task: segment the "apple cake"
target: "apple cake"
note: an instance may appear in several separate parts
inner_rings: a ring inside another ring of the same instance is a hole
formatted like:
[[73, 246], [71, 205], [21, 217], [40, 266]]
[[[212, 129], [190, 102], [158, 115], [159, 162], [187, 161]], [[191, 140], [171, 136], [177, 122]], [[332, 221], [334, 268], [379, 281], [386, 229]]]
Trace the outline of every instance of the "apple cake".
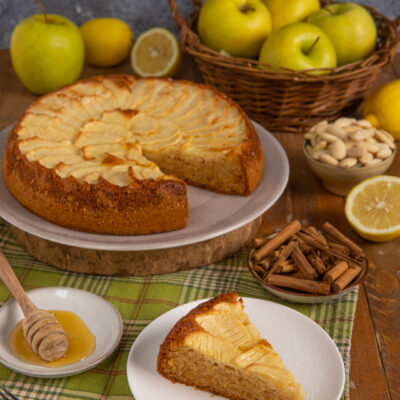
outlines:
[[301, 400], [305, 399], [305, 393], [301, 386], [284, 366], [279, 356], [265, 339], [261, 338], [259, 331], [250, 321], [244, 310], [243, 302], [235, 292], [228, 292], [199, 305], [176, 323], [160, 347], [157, 364], [157, 369], [160, 374], [173, 382], [178, 382], [234, 400]]
[[10, 192], [23, 206], [49, 221], [72, 229], [95, 233], [128, 235], [157, 233], [185, 228], [188, 218], [188, 204], [186, 183], [225, 194], [250, 195], [258, 184], [263, 172], [263, 156], [259, 139], [250, 121], [238, 105], [221, 93], [205, 85], [185, 81], [151, 78], [138, 79], [128, 75], [112, 75], [86, 79], [39, 98], [26, 110], [13, 129], [6, 145], [2, 166], [4, 180]]

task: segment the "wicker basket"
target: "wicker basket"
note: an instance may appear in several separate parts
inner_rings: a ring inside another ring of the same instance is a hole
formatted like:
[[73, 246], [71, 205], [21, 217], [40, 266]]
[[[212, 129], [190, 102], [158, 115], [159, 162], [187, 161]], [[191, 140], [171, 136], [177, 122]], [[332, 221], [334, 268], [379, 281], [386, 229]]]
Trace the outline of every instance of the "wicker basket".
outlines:
[[400, 22], [400, 15], [394, 22], [372, 8], [365, 6], [371, 13], [375, 20], [378, 30], [377, 49], [366, 59], [332, 69], [329, 75], [317, 76], [299, 72], [287, 74], [258, 68], [258, 61], [224, 56], [202, 45], [196, 32], [198, 14], [202, 4], [202, 0], [193, 0], [194, 12], [185, 19], [179, 11], [175, 0], [168, 0], [181, 35], [181, 39], [184, 50], [193, 56], [206, 83], [217, 88], [239, 103], [249, 116], [272, 131], [289, 132], [303, 132], [322, 119], [332, 120], [355, 111], [384, 66], [390, 63], [395, 54], [400, 41], [398, 26]]

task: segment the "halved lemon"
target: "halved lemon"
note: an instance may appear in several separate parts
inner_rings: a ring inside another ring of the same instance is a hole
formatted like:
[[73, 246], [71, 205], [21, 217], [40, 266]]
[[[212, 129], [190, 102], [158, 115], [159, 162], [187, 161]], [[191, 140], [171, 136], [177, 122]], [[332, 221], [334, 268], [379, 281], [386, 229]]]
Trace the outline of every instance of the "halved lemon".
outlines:
[[365, 180], [354, 187], [347, 196], [345, 204], [345, 214], [350, 224], [362, 237], [372, 241], [381, 242], [390, 240], [400, 235], [400, 177], [384, 175], [380, 175]]
[[134, 72], [141, 77], [168, 77], [172, 76], [178, 71], [181, 60], [181, 52], [179, 43], [175, 35], [167, 29], [159, 27], [155, 27], [143, 32], [137, 39], [131, 51], [131, 65]]

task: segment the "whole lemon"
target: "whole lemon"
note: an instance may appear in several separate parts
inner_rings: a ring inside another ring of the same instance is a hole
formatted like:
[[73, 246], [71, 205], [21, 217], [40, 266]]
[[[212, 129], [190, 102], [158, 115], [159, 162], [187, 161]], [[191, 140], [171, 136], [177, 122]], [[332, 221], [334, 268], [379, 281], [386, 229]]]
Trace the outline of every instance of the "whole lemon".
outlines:
[[134, 38], [133, 34], [129, 26], [122, 20], [114, 18], [98, 18], [87, 21], [80, 28], [85, 45], [86, 55], [86, 62], [94, 66], [107, 67], [119, 64], [129, 55]]
[[384, 129], [393, 135], [396, 140], [400, 140], [400, 79], [396, 79], [376, 89], [369, 94], [366, 99], [363, 108], [363, 117], [372, 123], [372, 125], [379, 129]]

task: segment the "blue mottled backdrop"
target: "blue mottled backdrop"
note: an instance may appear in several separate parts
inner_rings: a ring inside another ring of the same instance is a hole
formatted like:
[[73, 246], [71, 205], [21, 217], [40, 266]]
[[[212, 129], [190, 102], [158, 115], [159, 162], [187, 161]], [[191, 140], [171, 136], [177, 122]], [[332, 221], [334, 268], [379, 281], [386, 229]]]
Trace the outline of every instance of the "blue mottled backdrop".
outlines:
[[[177, 30], [169, 8], [167, 0], [43, 0], [48, 13], [54, 13], [64, 15], [73, 21], [79, 26], [87, 20], [97, 17], [115, 17], [120, 18], [127, 22], [136, 36], [148, 28], [155, 26], [162, 26], [174, 30], [177, 34]], [[18, 22], [30, 15], [41, 12], [35, 0], [0, 0], [0, 48], [5, 48], [9, 47], [10, 37], [13, 29]], [[391, 18], [400, 15], [400, 0], [362, 0], [363, 4], [371, 5]], [[183, 14], [186, 15], [192, 10], [192, 0], [177, 0], [178, 5]]]

